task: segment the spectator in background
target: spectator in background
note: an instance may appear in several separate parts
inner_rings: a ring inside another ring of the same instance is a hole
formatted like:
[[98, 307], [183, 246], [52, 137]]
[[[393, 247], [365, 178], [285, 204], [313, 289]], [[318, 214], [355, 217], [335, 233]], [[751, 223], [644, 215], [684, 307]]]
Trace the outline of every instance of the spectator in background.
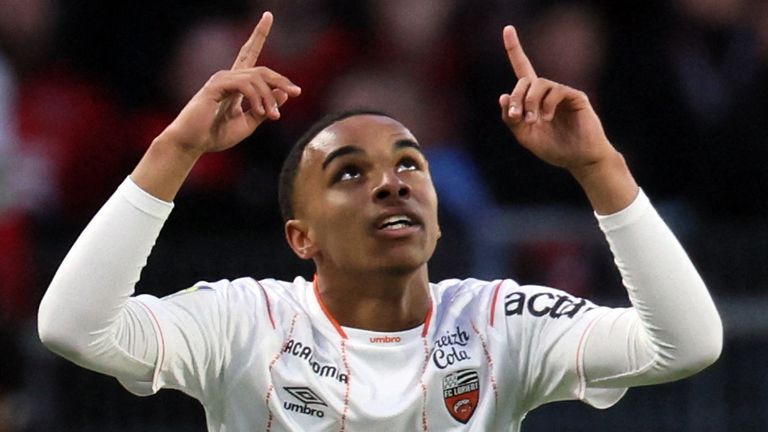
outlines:
[[[303, 89], [302, 98], [305, 103], [287, 107], [282, 120], [287, 147], [296, 138], [298, 133], [292, 129], [304, 130], [320, 114], [323, 106], [322, 95], [331, 81], [363, 56], [367, 58], [372, 54], [362, 34], [352, 27], [351, 22], [358, 19], [360, 7], [351, 2], [341, 2], [345, 9], [333, 14], [333, 1], [321, 0], [261, 0], [254, 9], [254, 15], [259, 14], [261, 10], [267, 9], [282, 17], [285, 25], [276, 27], [271, 35], [271, 44], [265, 47], [262, 59], [295, 80]], [[241, 35], [248, 36], [246, 31]]]
[[[24, 176], [31, 171], [33, 167], [23, 167], [30, 158], [24, 159], [20, 153], [17, 131], [16, 113], [17, 91], [16, 73], [6, 54], [13, 45], [10, 41], [12, 37], [16, 37], [18, 29], [11, 19], [10, 3], [1, 3], [0, 8], [0, 333], [4, 330], [2, 326], [12, 323], [14, 327], [30, 314], [32, 301], [29, 297], [31, 289], [31, 236], [28, 215], [23, 206], [21, 197], [30, 194], [34, 196], [34, 190], [18, 190], [30, 184], [24, 181]], [[24, 16], [20, 16], [20, 21], [24, 23]]]
[[766, 117], [764, 81], [760, 74], [761, 62], [757, 26], [752, 24], [761, 9], [748, 0], [676, 0], [660, 11], [655, 21], [644, 21], [645, 26], [617, 30], [618, 40], [629, 39], [629, 43], [616, 46], [618, 55], [613, 61], [616, 74], [626, 74], [625, 82], [614, 81], [609, 93], [612, 99], [605, 104], [607, 130], [615, 135], [617, 144], [624, 149], [629, 161], [638, 163], [637, 176], [647, 189], [663, 198], [680, 197], [705, 219], [716, 220], [746, 219], [768, 214], [764, 188], [768, 178], [762, 161], [768, 157], [768, 150], [764, 144], [764, 132], [755, 119]]
[[[595, 9], [584, 3], [569, 2], [567, 3], [556, 3], [542, 10], [535, 16], [528, 32], [532, 36], [530, 46], [532, 61], [539, 65], [542, 75], [551, 76], [555, 80], [583, 90], [590, 98], [592, 104], [599, 104], [601, 99], [600, 86], [607, 58], [606, 36], [602, 19]], [[550, 55], [554, 51], [558, 55]]]
[[[171, 53], [164, 75], [160, 73], [158, 87], [164, 89], [164, 93], [156, 95], [156, 102], [133, 114], [130, 123], [129, 133], [130, 147], [136, 158], [140, 157], [155, 137], [175, 117], [175, 113], [192, 97], [214, 71], [226, 68], [238, 51], [240, 38], [240, 24], [224, 17], [202, 18], [191, 25], [183, 32]], [[194, 168], [190, 175], [186, 193], [213, 195], [233, 189], [243, 171], [241, 152], [223, 152], [213, 154]]]
[[[18, 87], [12, 106], [18, 137], [18, 152], [26, 170], [15, 170], [23, 175], [23, 198], [20, 202], [23, 207], [52, 223], [80, 222], [82, 218], [88, 218], [118, 180], [114, 176], [117, 168], [122, 167], [123, 146], [119, 135], [114, 135], [118, 119], [117, 105], [110, 93], [98, 80], [76, 69], [61, 52], [61, 47], [57, 44], [59, 35], [59, 3], [55, 0], [12, 0], [0, 2], [0, 39], [17, 76]], [[92, 156], [83, 158], [84, 153]]]
[[713, 200], [719, 203], [723, 212], [730, 217], [754, 213], [757, 207], [766, 208], [764, 203], [753, 203], [754, 198], [765, 191], [766, 183], [757, 179], [768, 179], [763, 161], [768, 155], [764, 145], [754, 146], [759, 143], [751, 134], [757, 132], [762, 139], [766, 133], [748, 126], [755, 118], [744, 121], [759, 86], [759, 71], [760, 63], [757, 38], [749, 24], [749, 0], [676, 0], [675, 5], [680, 18], [679, 24], [672, 29], [668, 46], [669, 61], [679, 94], [682, 112], [688, 122], [684, 128], [690, 131], [688, 159], [695, 162], [691, 168], [693, 183], [688, 192], [695, 196], [698, 209], [708, 208]]

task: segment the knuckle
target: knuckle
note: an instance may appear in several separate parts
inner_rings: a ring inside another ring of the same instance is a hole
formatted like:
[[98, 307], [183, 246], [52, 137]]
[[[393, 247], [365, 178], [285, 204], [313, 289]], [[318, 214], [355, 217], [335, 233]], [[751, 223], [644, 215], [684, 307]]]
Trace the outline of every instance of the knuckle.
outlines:
[[212, 74], [207, 83], [209, 84], [213, 84], [217, 82], [221, 81], [226, 77], [227, 73], [227, 71], [223, 70], [219, 70]]

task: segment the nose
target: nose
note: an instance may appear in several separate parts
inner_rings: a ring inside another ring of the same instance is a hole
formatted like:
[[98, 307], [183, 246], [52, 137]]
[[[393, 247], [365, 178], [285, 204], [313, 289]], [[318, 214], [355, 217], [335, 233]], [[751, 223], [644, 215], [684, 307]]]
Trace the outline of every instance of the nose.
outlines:
[[407, 183], [403, 182], [401, 178], [393, 172], [387, 172], [382, 175], [382, 178], [379, 184], [373, 191], [374, 200], [381, 201], [393, 198], [399, 198], [401, 199], [409, 197], [411, 188]]

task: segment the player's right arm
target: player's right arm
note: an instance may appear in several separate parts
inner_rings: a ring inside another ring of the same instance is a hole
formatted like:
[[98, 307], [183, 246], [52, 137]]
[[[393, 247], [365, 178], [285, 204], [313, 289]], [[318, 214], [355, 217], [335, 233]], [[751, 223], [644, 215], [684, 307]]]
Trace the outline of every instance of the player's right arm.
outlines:
[[194, 164], [204, 153], [225, 150], [236, 145], [252, 133], [265, 119], [279, 119], [278, 107], [290, 97], [298, 96], [300, 89], [283, 76], [267, 68], [254, 66], [272, 25], [272, 14], [265, 13], [239, 54], [231, 70], [217, 72], [189, 102], [177, 117], [154, 141], [135, 169], [87, 226], [63, 261], [41, 303], [38, 316], [38, 329], [41, 340], [53, 351], [82, 366], [125, 379], [150, 380], [160, 349], [156, 334], [156, 319], [144, 303], [133, 298], [135, 285], [164, 223], [173, 208], [172, 201]]

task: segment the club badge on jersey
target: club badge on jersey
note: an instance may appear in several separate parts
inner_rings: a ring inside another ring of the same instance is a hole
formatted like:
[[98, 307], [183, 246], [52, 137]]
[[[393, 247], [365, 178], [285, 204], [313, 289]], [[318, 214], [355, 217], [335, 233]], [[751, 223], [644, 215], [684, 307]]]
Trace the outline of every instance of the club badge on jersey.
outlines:
[[480, 384], [478, 371], [469, 369], [464, 369], [452, 373], [443, 378], [442, 384], [444, 401], [446, 407], [453, 418], [462, 423], [466, 424], [472, 416], [478, 403], [480, 391]]

